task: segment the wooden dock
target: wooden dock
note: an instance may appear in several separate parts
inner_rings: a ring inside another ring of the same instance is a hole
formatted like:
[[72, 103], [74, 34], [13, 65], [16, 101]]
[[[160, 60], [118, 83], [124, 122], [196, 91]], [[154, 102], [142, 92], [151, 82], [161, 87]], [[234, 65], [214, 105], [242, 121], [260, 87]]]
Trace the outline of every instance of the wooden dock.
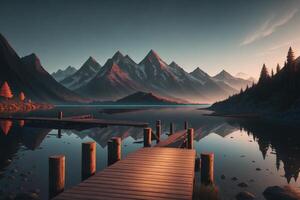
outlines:
[[147, 127], [149, 123], [137, 122], [129, 121], [113, 120], [109, 120], [90, 118], [68, 117], [60, 119], [58, 118], [38, 117], [0, 117], [0, 120], [18, 120], [31, 121], [36, 123], [51, 124], [57, 127], [57, 128], [67, 126], [73, 127], [72, 126], [80, 127], [84, 126], [97, 127], [118, 126], [124, 126], [143, 127]]
[[103, 199], [107, 200], [111, 199], [160, 200], [172, 199], [185, 200], [191, 200], [193, 193], [194, 172], [195, 164], [195, 158], [196, 152], [192, 149], [166, 148], [153, 148], [142, 148], [133, 153], [129, 154], [126, 158], [117, 162], [74, 187], [60, 194], [53, 199], [58, 200], [99, 200]]
[[165, 140], [162, 141], [155, 145], [155, 147], [165, 147], [180, 148], [184, 145], [186, 138], [186, 133], [187, 131], [185, 130], [181, 130], [183, 131], [179, 131], [171, 135]]

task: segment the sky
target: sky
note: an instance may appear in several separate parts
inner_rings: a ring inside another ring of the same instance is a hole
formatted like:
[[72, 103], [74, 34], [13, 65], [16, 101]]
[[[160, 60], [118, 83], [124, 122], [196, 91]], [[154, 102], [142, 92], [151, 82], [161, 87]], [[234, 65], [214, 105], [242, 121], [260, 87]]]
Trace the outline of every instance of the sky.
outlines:
[[277, 63], [283, 65], [289, 46], [293, 47], [296, 55], [300, 55], [300, 0], [225, 0], [124, 0], [51, 0], [47, 1], [33, 0], [0, 0], [0, 33], [4, 35], [20, 56], [36, 53], [47, 71], [52, 72], [70, 65], [79, 68], [89, 56], [93, 57], [102, 65], [118, 50], [128, 55], [137, 62], [141, 61], [150, 49], [154, 49], [167, 63], [174, 61], [189, 72], [199, 67], [213, 76], [223, 69], [234, 75], [240, 71], [258, 77], [262, 64], [266, 63], [267, 67], [275, 69]]

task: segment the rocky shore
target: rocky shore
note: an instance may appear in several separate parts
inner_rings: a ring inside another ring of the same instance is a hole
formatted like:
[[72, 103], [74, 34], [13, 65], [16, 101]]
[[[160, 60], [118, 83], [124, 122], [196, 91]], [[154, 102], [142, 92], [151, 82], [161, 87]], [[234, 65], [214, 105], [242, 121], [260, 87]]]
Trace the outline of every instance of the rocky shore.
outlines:
[[27, 112], [35, 110], [43, 110], [52, 109], [54, 106], [50, 104], [44, 103], [27, 102], [11, 103], [2, 102], [1, 104], [0, 102], [0, 113], [8, 113], [23, 112]]

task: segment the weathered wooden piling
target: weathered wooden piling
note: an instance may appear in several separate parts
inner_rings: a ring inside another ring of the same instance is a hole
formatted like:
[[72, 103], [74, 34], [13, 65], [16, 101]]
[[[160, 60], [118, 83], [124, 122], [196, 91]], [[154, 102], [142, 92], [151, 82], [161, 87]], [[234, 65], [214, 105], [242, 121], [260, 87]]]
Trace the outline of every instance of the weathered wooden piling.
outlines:
[[193, 149], [193, 145], [194, 135], [194, 129], [193, 128], [189, 128], [187, 134], [187, 148], [189, 149]]
[[170, 123], [170, 134], [168, 135], [171, 135], [175, 133], [174, 127], [174, 123]]
[[82, 143], [82, 170], [81, 168], [82, 174], [82, 180], [84, 180], [91, 176], [95, 174], [96, 170], [96, 142], [85, 142], [87, 143]]
[[58, 119], [63, 119], [63, 113], [64, 112], [60, 111], [58, 113]]
[[162, 131], [161, 126], [162, 125], [156, 125], [156, 137], [157, 143], [160, 142], [160, 136]]
[[62, 129], [58, 129], [58, 133], [57, 137], [60, 138], [62, 137], [61, 130]]
[[144, 131], [144, 147], [151, 147], [151, 136], [152, 132], [151, 128], [145, 128]]
[[65, 185], [65, 156], [63, 155], [56, 155], [54, 156], [50, 156], [49, 159], [49, 197], [50, 199], [54, 197], [60, 193], [63, 192]]
[[118, 161], [121, 160], [121, 138], [119, 137], [112, 137], [108, 142], [108, 166], [113, 164]]
[[196, 156], [195, 159], [195, 170], [196, 172], [200, 171], [201, 161], [200, 157], [198, 156]]
[[188, 122], [186, 120], [184, 123], [184, 129], [187, 130], [188, 128]]
[[214, 182], [214, 154], [212, 153], [204, 153], [202, 154], [201, 155], [201, 183], [205, 184], [206, 185], [213, 184]]
[[161, 125], [161, 120], [157, 120], [156, 123], [156, 125]]

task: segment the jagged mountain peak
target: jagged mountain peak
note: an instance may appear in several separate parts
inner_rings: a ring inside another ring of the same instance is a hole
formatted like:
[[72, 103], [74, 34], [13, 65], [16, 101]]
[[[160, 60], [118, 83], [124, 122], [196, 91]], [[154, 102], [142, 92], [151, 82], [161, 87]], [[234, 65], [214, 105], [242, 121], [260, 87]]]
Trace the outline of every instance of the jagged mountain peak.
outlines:
[[178, 67], [182, 68], [174, 61], [172, 61], [169, 65], [169, 66], [174, 67]]
[[97, 60], [91, 56], [89, 56], [89, 57], [84, 64], [96, 64], [94, 63], [98, 64]]
[[93, 70], [95, 72], [100, 71], [98, 70], [102, 67], [101, 66], [94, 58], [90, 56], [84, 63], [81, 68], [80, 68], [78, 72], [89, 70]]
[[148, 53], [146, 57], [150, 58], [151, 59], [161, 59], [157, 52], [155, 52], [152, 48]]
[[197, 76], [210, 77], [208, 74], [198, 67], [194, 69], [190, 74], [197, 77]]
[[35, 53], [32, 53], [28, 55], [21, 58], [22, 63], [26, 64], [28, 68], [34, 69], [38, 71], [43, 73], [47, 73], [45, 69], [43, 68], [39, 58]]
[[230, 73], [223, 69], [221, 72], [214, 76], [214, 78], [221, 79], [227, 78], [226, 79], [230, 78], [231, 79], [236, 77], [233, 77]]
[[118, 51], [113, 55], [112, 59], [116, 62], [117, 62], [124, 58], [124, 55], [119, 51]]
[[154, 50], [151, 49], [144, 59], [142, 60], [140, 64], [144, 64], [148, 63], [149, 65], [149, 63], [155, 66], [164, 67], [168, 66], [167, 65]]

